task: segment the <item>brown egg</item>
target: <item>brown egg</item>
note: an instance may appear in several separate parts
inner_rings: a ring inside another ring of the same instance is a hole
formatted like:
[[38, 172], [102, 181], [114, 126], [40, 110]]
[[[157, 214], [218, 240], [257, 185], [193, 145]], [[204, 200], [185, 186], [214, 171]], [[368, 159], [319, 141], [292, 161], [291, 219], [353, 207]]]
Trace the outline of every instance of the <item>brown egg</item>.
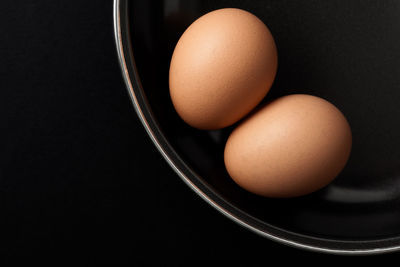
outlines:
[[191, 126], [201, 129], [219, 129], [230, 125], [236, 122], [248, 113], [262, 100], [269, 90], [273, 82], [277, 68], [277, 52], [273, 37], [264, 23], [254, 15], [246, 11], [232, 8], [227, 8], [211, 12], [201, 17], [191, 24], [181, 37], [176, 46], [171, 60], [169, 76], [170, 95], [174, 106], [181, 118]]
[[319, 97], [298, 94], [281, 97], [264, 106], [245, 119], [231, 134], [226, 144], [224, 155], [225, 164], [228, 172], [236, 183], [249, 191], [262, 196], [271, 197], [292, 197], [304, 195], [315, 191], [329, 184], [343, 169], [349, 157], [352, 143], [351, 129], [345, 117], [334, 105]]

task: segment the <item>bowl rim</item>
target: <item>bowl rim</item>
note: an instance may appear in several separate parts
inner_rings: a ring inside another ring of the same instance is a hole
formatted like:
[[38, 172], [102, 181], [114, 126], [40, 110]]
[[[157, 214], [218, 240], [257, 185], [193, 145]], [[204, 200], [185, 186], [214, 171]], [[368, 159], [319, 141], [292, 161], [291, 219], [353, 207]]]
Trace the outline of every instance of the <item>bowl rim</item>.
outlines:
[[179, 156], [168, 142], [159, 127], [156, 120], [153, 116], [145, 96], [135, 64], [132, 49], [130, 44], [128, 12], [128, 4], [129, 0], [114, 0], [113, 7], [113, 12], [114, 34], [119, 63], [124, 81], [133, 106], [138, 116], [148, 135], [158, 150], [169, 165], [188, 186], [198, 195], [210, 205], [218, 211], [239, 225], [261, 236], [285, 245], [310, 251], [332, 254], [345, 255], [364, 255], [379, 254], [398, 251], [400, 250], [400, 238], [390, 238], [378, 240], [369, 240], [365, 241], [351, 240], [328, 239], [308, 236], [292, 232], [269, 225], [255, 218], [231, 204], [201, 181], [200, 177], [190, 169]]

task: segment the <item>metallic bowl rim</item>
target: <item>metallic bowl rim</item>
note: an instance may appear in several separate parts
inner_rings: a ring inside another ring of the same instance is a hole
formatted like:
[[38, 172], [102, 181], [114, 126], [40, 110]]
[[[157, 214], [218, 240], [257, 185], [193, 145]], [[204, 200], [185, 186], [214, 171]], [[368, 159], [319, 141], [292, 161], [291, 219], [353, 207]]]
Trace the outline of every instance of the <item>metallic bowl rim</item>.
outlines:
[[[353, 241], [328, 239], [312, 237], [290, 232], [282, 229], [276, 228], [261, 221], [244, 212], [230, 204], [206, 185], [201, 180], [183, 161], [170, 145], [159, 128], [157, 122], [153, 116], [146, 100], [135, 65], [133, 56], [130, 45], [128, 15], [127, 8], [129, 0], [114, 0], [113, 9], [114, 34], [119, 62], [123, 77], [130, 97], [135, 110], [147, 133], [158, 150], [170, 166], [187, 185], [199, 196], [218, 211], [236, 223], [259, 235], [282, 244], [297, 248], [304, 249], [309, 251], [342, 255], [366, 255], [379, 254], [398, 251], [400, 250], [400, 238], [391, 238], [379, 240], [363, 241]], [[132, 59], [130, 67], [127, 60]]]

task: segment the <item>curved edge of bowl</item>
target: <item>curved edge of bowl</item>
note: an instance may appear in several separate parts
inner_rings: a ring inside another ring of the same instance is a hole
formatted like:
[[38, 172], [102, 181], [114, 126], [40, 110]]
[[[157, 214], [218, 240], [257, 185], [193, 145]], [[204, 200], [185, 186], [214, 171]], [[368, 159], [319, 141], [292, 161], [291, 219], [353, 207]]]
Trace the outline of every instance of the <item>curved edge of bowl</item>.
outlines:
[[[114, 0], [113, 9], [114, 34], [119, 62], [123, 78], [133, 105], [136, 112], [147, 133], [158, 150], [170, 166], [187, 185], [198, 195], [209, 204], [221, 213], [236, 223], [255, 233], [274, 241], [293, 247], [315, 252], [344, 255], [367, 255], [387, 253], [400, 250], [399, 238], [365, 241], [352, 241], [328, 239], [306, 236], [294, 233], [265, 224], [257, 219], [233, 206], [216, 193], [205, 184], [201, 180], [180, 158], [169, 144], [159, 128], [155, 120], [147, 103], [136, 69], [129, 41], [129, 29], [127, 8], [129, 0]], [[132, 62], [130, 67], [127, 60], [130, 56]]]

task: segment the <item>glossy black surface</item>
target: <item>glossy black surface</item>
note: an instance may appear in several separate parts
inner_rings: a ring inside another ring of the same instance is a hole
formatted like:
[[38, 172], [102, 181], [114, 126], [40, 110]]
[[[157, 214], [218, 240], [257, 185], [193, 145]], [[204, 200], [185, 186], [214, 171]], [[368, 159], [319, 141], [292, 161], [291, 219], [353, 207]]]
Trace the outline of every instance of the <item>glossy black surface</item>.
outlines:
[[[147, 1], [130, 1], [128, 14], [135, 62], [149, 107], [166, 138], [180, 157], [217, 195], [244, 212], [259, 219], [268, 226], [289, 234], [293, 231], [300, 240], [302, 235], [330, 240], [365, 241], [385, 240], [386, 244], [397, 245], [400, 231], [400, 126], [398, 122], [400, 115], [400, 34], [400, 5], [398, 1], [352, 1]], [[231, 128], [211, 132], [195, 130], [184, 124], [173, 110], [168, 91], [168, 68], [173, 49], [179, 37], [190, 23], [206, 12], [222, 7], [236, 7], [245, 9], [255, 14], [267, 24], [276, 40], [279, 56], [279, 67], [275, 82], [266, 100], [293, 93], [306, 93], [323, 97], [336, 105], [348, 117], [353, 133], [353, 150], [348, 164], [336, 180], [325, 189], [310, 195], [294, 199], [266, 199], [249, 194], [234, 184], [227, 175], [223, 163], [223, 147]]]

